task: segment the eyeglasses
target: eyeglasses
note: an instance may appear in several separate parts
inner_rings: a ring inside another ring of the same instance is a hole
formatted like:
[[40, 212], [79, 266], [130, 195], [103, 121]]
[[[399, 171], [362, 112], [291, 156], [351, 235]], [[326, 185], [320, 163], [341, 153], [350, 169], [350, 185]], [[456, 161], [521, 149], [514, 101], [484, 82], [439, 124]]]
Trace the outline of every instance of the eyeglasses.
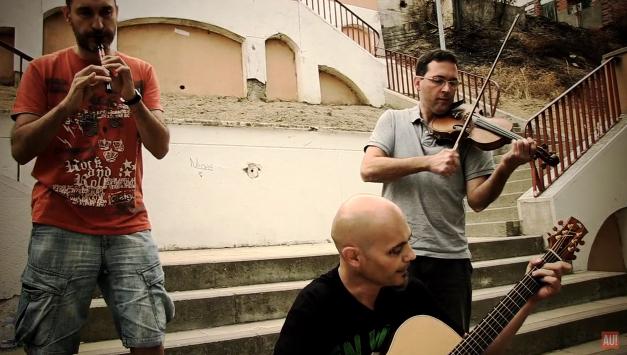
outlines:
[[437, 86], [442, 86], [446, 83], [448, 83], [449, 84], [451, 88], [457, 88], [460, 84], [460, 82], [456, 79], [451, 80], [447, 80], [441, 77], [433, 77], [419, 76], [419, 78], [427, 79], [433, 83]]

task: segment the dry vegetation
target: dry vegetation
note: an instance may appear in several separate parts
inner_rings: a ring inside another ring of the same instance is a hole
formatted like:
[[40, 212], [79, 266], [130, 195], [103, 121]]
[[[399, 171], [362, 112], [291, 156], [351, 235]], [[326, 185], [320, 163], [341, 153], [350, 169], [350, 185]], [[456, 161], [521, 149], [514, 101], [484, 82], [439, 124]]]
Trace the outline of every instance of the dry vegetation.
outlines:
[[[588, 30], [574, 27], [561, 23], [554, 23], [544, 18], [527, 16], [523, 23], [517, 25], [503, 52], [492, 78], [500, 85], [502, 98], [499, 107], [523, 118], [528, 118], [566, 90], [600, 64], [602, 55], [616, 49], [627, 46], [627, 14], [612, 26], [599, 30]], [[447, 29], [446, 34], [447, 48], [453, 50], [460, 58], [460, 69], [476, 74], [485, 75], [491, 66], [508, 29], [493, 23], [465, 23], [462, 30]], [[418, 56], [427, 49], [435, 48], [439, 45], [437, 34], [427, 27], [408, 52]]]

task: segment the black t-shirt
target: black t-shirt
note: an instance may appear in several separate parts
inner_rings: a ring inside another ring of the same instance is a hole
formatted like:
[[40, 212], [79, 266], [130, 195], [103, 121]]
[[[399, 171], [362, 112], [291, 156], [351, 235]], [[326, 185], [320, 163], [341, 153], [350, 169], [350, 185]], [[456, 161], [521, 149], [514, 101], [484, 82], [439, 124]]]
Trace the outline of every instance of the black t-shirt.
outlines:
[[369, 355], [374, 352], [386, 353], [396, 330], [405, 320], [415, 315], [429, 315], [444, 321], [462, 336], [463, 331], [454, 325], [443, 312], [431, 294], [419, 280], [411, 279], [406, 288], [385, 287], [381, 290], [375, 303], [375, 309], [371, 310], [362, 304], [350, 294], [341, 281], [337, 267], [314, 280], [299, 293], [287, 316], [274, 350], [274, 355], [324, 355], [328, 354], [341, 355]]

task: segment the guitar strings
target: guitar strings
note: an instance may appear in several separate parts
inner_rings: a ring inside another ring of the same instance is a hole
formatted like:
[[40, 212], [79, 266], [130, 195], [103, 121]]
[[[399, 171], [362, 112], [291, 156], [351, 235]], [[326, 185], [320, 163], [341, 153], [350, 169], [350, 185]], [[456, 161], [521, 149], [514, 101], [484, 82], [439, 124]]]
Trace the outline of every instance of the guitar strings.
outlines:
[[[507, 293], [499, 303], [453, 350], [450, 354], [467, 354], [470, 349], [476, 354], [481, 354], [491, 343], [524, 305], [530, 297], [534, 295], [542, 285], [530, 275], [539, 268], [534, 266], [523, 276], [522, 280], [518, 282], [511, 291]], [[564, 237], [558, 239], [550, 249], [542, 257], [544, 263], [561, 260], [560, 256], [565, 249], [563, 244], [576, 234], [570, 229], [560, 232]], [[495, 316], [499, 314], [505, 322], [503, 325]], [[499, 326], [500, 330], [493, 328], [490, 319]], [[518, 295], [522, 303], [520, 304], [511, 296]], [[501, 310], [509, 312], [511, 316], [507, 317], [502, 314]], [[475, 338], [477, 338], [486, 345], [480, 344]], [[488, 342], [483, 336], [487, 336]], [[471, 347], [468, 349], [466, 345]], [[490, 328], [489, 331], [486, 326]]]

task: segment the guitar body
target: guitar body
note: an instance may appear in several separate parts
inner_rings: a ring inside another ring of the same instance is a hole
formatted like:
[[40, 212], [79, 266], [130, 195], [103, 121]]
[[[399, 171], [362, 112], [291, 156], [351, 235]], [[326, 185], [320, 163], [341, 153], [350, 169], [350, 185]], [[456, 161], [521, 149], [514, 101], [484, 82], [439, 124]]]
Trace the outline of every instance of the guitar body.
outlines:
[[437, 319], [429, 316], [419, 315], [408, 319], [397, 329], [387, 354], [390, 355], [415, 355], [419, 354], [440, 355], [444, 355], [449, 354], [462, 339], [454, 330], [444, 323]]
[[[412, 317], [406, 320], [396, 331], [387, 354], [392, 355], [414, 355], [418, 354], [441, 355], [449, 354], [455, 349], [457, 354], [477, 353], [485, 350], [518, 312], [529, 298], [536, 294], [542, 285], [531, 276], [536, 267], [535, 266], [526, 272], [522, 280], [517, 283], [512, 290], [508, 292], [487, 316], [482, 319], [464, 339], [448, 326], [439, 320], [429, 316], [421, 315]], [[555, 234], [549, 234], [548, 240], [551, 247], [542, 258], [544, 262], [554, 262], [560, 260], [573, 260], [575, 252], [580, 250], [576, 246], [583, 244], [582, 238], [587, 232], [586, 228], [574, 217], [570, 217], [565, 225], [561, 220], [558, 225], [563, 225], [563, 229], [554, 228]], [[521, 298], [525, 301], [520, 303]]]

